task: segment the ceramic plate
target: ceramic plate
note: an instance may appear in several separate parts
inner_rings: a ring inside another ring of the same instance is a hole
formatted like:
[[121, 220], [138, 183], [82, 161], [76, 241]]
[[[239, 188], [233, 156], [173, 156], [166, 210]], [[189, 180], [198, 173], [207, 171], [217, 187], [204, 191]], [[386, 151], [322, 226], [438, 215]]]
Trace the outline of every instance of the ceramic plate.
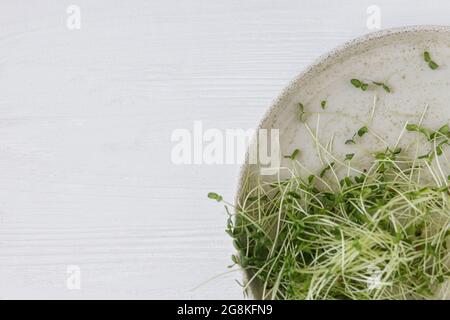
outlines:
[[[340, 158], [349, 153], [355, 153], [359, 155], [355, 161], [363, 167], [365, 157], [377, 149], [382, 149], [387, 144], [395, 144], [406, 122], [418, 122], [426, 107], [427, 109], [423, 122], [425, 126], [434, 127], [439, 126], [450, 119], [450, 28], [438, 26], [418, 26], [388, 30], [370, 34], [347, 43], [324, 56], [293, 80], [274, 102], [261, 122], [258, 128], [279, 129], [281, 155], [291, 154], [294, 149], [301, 149], [299, 160], [311, 170], [317, 172], [323, 165], [318, 158], [315, 145], [304, 124], [299, 121], [299, 101], [304, 105], [308, 124], [318, 132], [318, 139], [325, 144], [332, 141], [333, 153]], [[380, 87], [364, 91], [355, 88], [349, 81], [353, 78], [363, 79], [368, 82], [375, 81], [388, 83], [393, 92], [389, 93]], [[378, 136], [370, 135], [365, 136], [364, 142], [356, 145], [346, 145], [345, 141], [370, 119], [370, 128]], [[430, 69], [422, 57], [425, 50], [430, 52], [433, 58], [440, 66], [437, 70]], [[242, 197], [242, 186], [243, 178], [247, 170], [253, 170], [253, 166], [245, 165], [242, 172], [237, 200]], [[251, 289], [253, 297], [259, 297], [257, 285], [253, 285]], [[281, 162], [281, 167], [289, 167], [289, 161], [284, 158]], [[327, 101], [326, 109], [322, 110], [321, 103], [323, 99]], [[264, 176], [263, 179], [271, 179], [274, 177]]]

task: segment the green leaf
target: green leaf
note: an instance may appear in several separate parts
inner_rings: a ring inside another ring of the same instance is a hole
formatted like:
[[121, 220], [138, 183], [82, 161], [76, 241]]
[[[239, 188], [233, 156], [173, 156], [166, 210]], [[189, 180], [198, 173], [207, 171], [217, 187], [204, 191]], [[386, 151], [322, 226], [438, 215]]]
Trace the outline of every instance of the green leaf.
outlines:
[[325, 175], [327, 171], [331, 169], [334, 165], [334, 162], [332, 162], [320, 172], [320, 176], [321, 178]]
[[416, 124], [407, 124], [406, 129], [408, 131], [418, 131], [418, 127], [419, 128]]
[[450, 132], [450, 129], [448, 124], [443, 125], [440, 129], [439, 127], [438, 132], [444, 135], [445, 135]]
[[360, 240], [354, 240], [352, 244], [355, 249], [359, 251], [363, 250], [362, 249], [362, 247], [359, 241]]
[[435, 137], [435, 135], [430, 132], [431, 131], [427, 129], [419, 126], [415, 124], [407, 124], [406, 129], [408, 131], [414, 131], [422, 133], [425, 137], [429, 140]]
[[222, 196], [218, 194], [213, 192], [209, 192], [207, 196], [208, 196], [208, 198], [215, 200], [219, 202], [220, 202], [224, 199], [223, 198]]
[[295, 149], [292, 153], [292, 154], [288, 156], [284, 156], [284, 158], [289, 158], [287, 159], [295, 160], [298, 155], [300, 151], [299, 149]]
[[372, 83], [378, 86], [381, 86], [386, 92], [390, 93], [391, 91], [390, 87], [388, 86], [384, 83], [380, 82], [372, 81]]
[[355, 144], [357, 143], [353, 140], [355, 139], [349, 139], [345, 141], [345, 144]]
[[295, 149], [291, 155], [290, 158], [293, 160], [297, 157], [300, 151], [299, 149]]
[[356, 79], [351, 79], [350, 81], [352, 85], [356, 87], [356, 88], [360, 88], [362, 84], [362, 82], [360, 80]]
[[349, 154], [346, 154], [345, 156], [345, 160], [352, 160], [352, 158], [353, 158], [355, 154], [353, 153]]
[[301, 199], [301, 196], [299, 194], [292, 191], [291, 191], [286, 194], [296, 199]]
[[349, 177], [345, 177], [344, 179], [345, 183], [347, 186], [351, 186], [352, 184], [352, 182], [350, 178]]
[[382, 152], [377, 153], [375, 155], [375, 159], [380, 160], [382, 160], [386, 159], [386, 154]]
[[431, 60], [430, 53], [428, 51], [424, 51], [423, 55], [425, 62], [431, 62]]
[[433, 61], [431, 61], [428, 63], [429, 67], [433, 70], [435, 70], [440, 66]]
[[304, 112], [304, 105], [300, 102], [299, 101], [298, 105], [301, 112]]
[[324, 109], [326, 108], [327, 101], [323, 100], [322, 102], [321, 100], [321, 108]]
[[361, 127], [358, 131], [357, 134], [360, 138], [361, 137], [368, 132], [368, 130], [367, 126], [363, 126], [365, 127]]
[[300, 102], [298, 103], [299, 111], [299, 119], [302, 123], [304, 120], [304, 114], [305, 116], [304, 105]]

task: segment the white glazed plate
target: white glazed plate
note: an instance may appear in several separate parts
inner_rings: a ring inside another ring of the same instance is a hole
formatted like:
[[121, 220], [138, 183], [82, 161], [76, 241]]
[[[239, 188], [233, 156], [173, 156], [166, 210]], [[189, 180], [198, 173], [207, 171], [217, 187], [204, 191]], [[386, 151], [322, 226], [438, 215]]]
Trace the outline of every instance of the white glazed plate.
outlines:
[[[442, 125], [450, 119], [450, 28], [441, 26], [416, 26], [382, 31], [362, 37], [347, 43], [324, 56], [293, 80], [272, 105], [257, 129], [279, 129], [281, 155], [287, 155], [296, 149], [300, 149], [299, 161], [307, 165], [310, 170], [317, 172], [321, 167], [312, 139], [298, 118], [299, 112], [298, 103], [302, 102], [308, 115], [307, 121], [313, 127], [320, 126], [318, 138], [325, 143], [333, 137], [333, 151], [335, 155], [343, 158], [345, 154], [354, 152], [360, 154], [359, 162], [364, 163], [364, 155], [386, 146], [382, 140], [391, 145], [395, 143], [406, 121], [417, 122], [427, 105], [428, 110], [423, 121], [424, 126], [433, 127]], [[348, 145], [344, 144], [370, 117], [375, 98], [376, 106], [370, 128], [380, 137], [366, 136], [364, 144]], [[353, 78], [387, 82], [390, 86], [393, 92], [389, 94], [381, 88], [364, 92], [353, 87], [349, 82]], [[430, 52], [434, 61], [439, 64], [438, 70], [431, 70], [424, 61], [422, 53], [426, 50]], [[247, 170], [253, 170], [251, 166], [245, 164], [242, 169], [237, 201], [242, 197], [242, 184]], [[252, 285], [250, 294], [254, 297], [259, 297], [257, 285]], [[327, 108], [322, 111], [321, 100], [327, 100]], [[281, 166], [289, 166], [289, 160], [282, 159]]]

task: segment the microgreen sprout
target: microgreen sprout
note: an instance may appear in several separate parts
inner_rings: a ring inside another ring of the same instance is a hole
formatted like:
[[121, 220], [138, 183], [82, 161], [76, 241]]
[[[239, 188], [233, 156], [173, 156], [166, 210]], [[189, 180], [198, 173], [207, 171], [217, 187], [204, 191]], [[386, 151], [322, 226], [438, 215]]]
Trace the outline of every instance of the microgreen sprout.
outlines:
[[220, 195], [214, 192], [210, 192], [207, 194], [208, 198], [215, 200], [218, 202], [221, 202], [223, 199], [224, 198]]
[[345, 142], [345, 144], [356, 144], [355, 139], [354, 141], [355, 135], [351, 138], [353, 139], [347, 139]]
[[291, 160], [295, 160], [298, 155], [300, 151], [299, 149], [295, 149], [292, 153], [291, 155], [284, 156], [284, 158], [291, 159]]
[[367, 133], [368, 131], [368, 130], [367, 126], [365, 126], [361, 127], [357, 132], [357, 134], [360, 138], [361, 137]]
[[298, 103], [299, 113], [299, 117], [300, 121], [304, 122], [303, 121], [305, 120], [304, 117], [305, 116], [304, 105], [300, 102]]
[[[373, 153], [373, 157], [365, 165], [363, 170], [350, 167], [354, 153], [345, 155], [346, 162], [330, 162], [318, 175], [310, 174], [305, 177], [298, 174], [273, 182], [255, 179], [254, 173], [249, 171], [244, 183], [244, 188], [232, 219], [228, 219], [227, 232], [231, 237], [238, 253], [232, 257], [232, 261], [248, 272], [249, 278], [243, 289], [251, 285], [259, 288], [260, 299], [435, 299], [435, 295], [450, 277], [448, 242], [450, 238], [450, 199], [449, 192], [450, 174], [444, 176], [447, 184], [441, 185], [433, 182], [437, 173], [427, 162], [395, 145]], [[448, 126], [444, 125], [437, 130], [425, 129], [420, 125], [411, 125], [409, 131], [429, 134], [427, 140], [431, 150], [448, 140]], [[339, 169], [346, 165], [352, 170], [337, 179]], [[208, 197], [221, 202], [223, 197], [211, 192]], [[332, 170], [333, 176], [326, 173]]]
[[[351, 79], [350, 81], [353, 86], [362, 90], [362, 91], [366, 91], [369, 87], [369, 83], [367, 83], [361, 80], [357, 79]], [[377, 81], [371, 81], [372, 84], [383, 88], [387, 93], [391, 93], [391, 89], [386, 83]]]
[[368, 84], [358, 79], [351, 79], [350, 81], [352, 85], [356, 87], [357, 88], [361, 89], [362, 91], [366, 91], [368, 88]]
[[436, 70], [439, 66], [436, 62], [432, 60], [429, 52], [428, 51], [424, 51], [423, 56], [424, 60], [432, 70]]
[[391, 88], [387, 85], [385, 83], [381, 82], [372, 81], [372, 83], [378, 86], [381, 86], [386, 92], [391, 93]]
[[448, 124], [444, 124], [437, 130], [433, 130], [414, 124], [407, 124], [406, 129], [408, 131], [416, 132], [420, 133], [429, 141], [433, 143], [434, 150], [431, 150], [426, 154], [419, 157], [421, 159], [426, 159], [426, 157], [430, 163], [434, 159], [435, 155], [440, 156], [443, 154], [443, 147], [450, 144], [450, 129]]
[[328, 171], [333, 167], [335, 163], [333, 162], [332, 162], [323, 169], [322, 170], [319, 175], [321, 178], [324, 177], [324, 176], [326, 173]]
[[421, 126], [414, 124], [407, 124], [406, 129], [408, 131], [414, 131], [422, 133], [427, 139], [428, 140], [430, 140], [432, 137], [432, 133], [427, 129]]
[[345, 160], [352, 160], [355, 154], [353, 153], [349, 154], [346, 154], [345, 156]]
[[[362, 168], [354, 167], [353, 160], [355, 153], [347, 153], [343, 161], [331, 153], [330, 143], [325, 146], [318, 139], [318, 125], [315, 133], [304, 123], [317, 148], [317, 155], [324, 168], [315, 174], [298, 160], [299, 149], [283, 157], [292, 160], [291, 176], [266, 181], [255, 171], [248, 171], [244, 178], [243, 189], [233, 214], [228, 210], [229, 205], [218, 193], [208, 192], [208, 198], [225, 204], [228, 216], [226, 232], [232, 237], [237, 253], [230, 259], [248, 273], [250, 279], [243, 286], [245, 291], [252, 284], [260, 289], [258, 298], [269, 299], [434, 299], [439, 290], [450, 281], [450, 254], [447, 246], [450, 240], [450, 175], [447, 167], [441, 167], [439, 158], [448, 161], [443, 149], [450, 144], [450, 128], [447, 123], [435, 130], [422, 126], [423, 115], [418, 124], [407, 123], [394, 146], [388, 146], [369, 154]], [[404, 131], [418, 133], [427, 143], [417, 140], [428, 152], [422, 155], [399, 146]], [[370, 119], [344, 144], [352, 144], [369, 132], [377, 100], [375, 95]], [[369, 88], [369, 84], [357, 79], [351, 79], [351, 85], [364, 91]], [[423, 58], [433, 70], [439, 68], [426, 50]], [[370, 81], [372, 85], [381, 87], [390, 94], [391, 88], [383, 82]], [[299, 102], [299, 118], [304, 121], [305, 107]], [[327, 101], [322, 100], [321, 108], [326, 109]], [[294, 168], [301, 168], [301, 173]]]
[[439, 67], [438, 64], [433, 61], [430, 61], [428, 64], [431, 69], [434, 70], [435, 70]]

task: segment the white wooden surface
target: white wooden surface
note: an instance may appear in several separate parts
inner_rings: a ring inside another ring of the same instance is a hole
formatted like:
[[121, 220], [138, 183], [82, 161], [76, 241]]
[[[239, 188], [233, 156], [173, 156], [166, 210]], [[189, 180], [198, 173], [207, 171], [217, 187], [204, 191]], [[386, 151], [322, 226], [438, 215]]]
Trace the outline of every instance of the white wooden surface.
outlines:
[[[192, 128], [193, 121], [200, 120], [209, 128], [251, 128], [255, 126], [272, 100], [291, 78], [321, 54], [349, 39], [368, 32], [366, 8], [373, 3], [381, 8], [381, 28], [415, 24], [450, 24], [448, 1], [379, 1], [343, 0], [337, 1], [301, 0], [293, 1], [139, 0], [119, 1], [111, 0], [37, 1], [1, 0], [0, 5], [0, 298], [166, 298], [229, 299], [242, 297], [241, 289], [234, 280], [241, 278], [239, 273], [219, 277], [197, 288], [203, 282], [226, 271], [233, 249], [224, 231], [226, 216], [224, 210], [204, 196], [212, 189], [232, 200], [239, 166], [177, 166], [171, 163], [171, 132], [177, 128]], [[81, 30], [69, 30], [66, 26], [67, 8], [72, 3], [81, 8]], [[68, 265], [78, 265], [81, 270], [81, 290], [70, 290], [66, 285]]]

